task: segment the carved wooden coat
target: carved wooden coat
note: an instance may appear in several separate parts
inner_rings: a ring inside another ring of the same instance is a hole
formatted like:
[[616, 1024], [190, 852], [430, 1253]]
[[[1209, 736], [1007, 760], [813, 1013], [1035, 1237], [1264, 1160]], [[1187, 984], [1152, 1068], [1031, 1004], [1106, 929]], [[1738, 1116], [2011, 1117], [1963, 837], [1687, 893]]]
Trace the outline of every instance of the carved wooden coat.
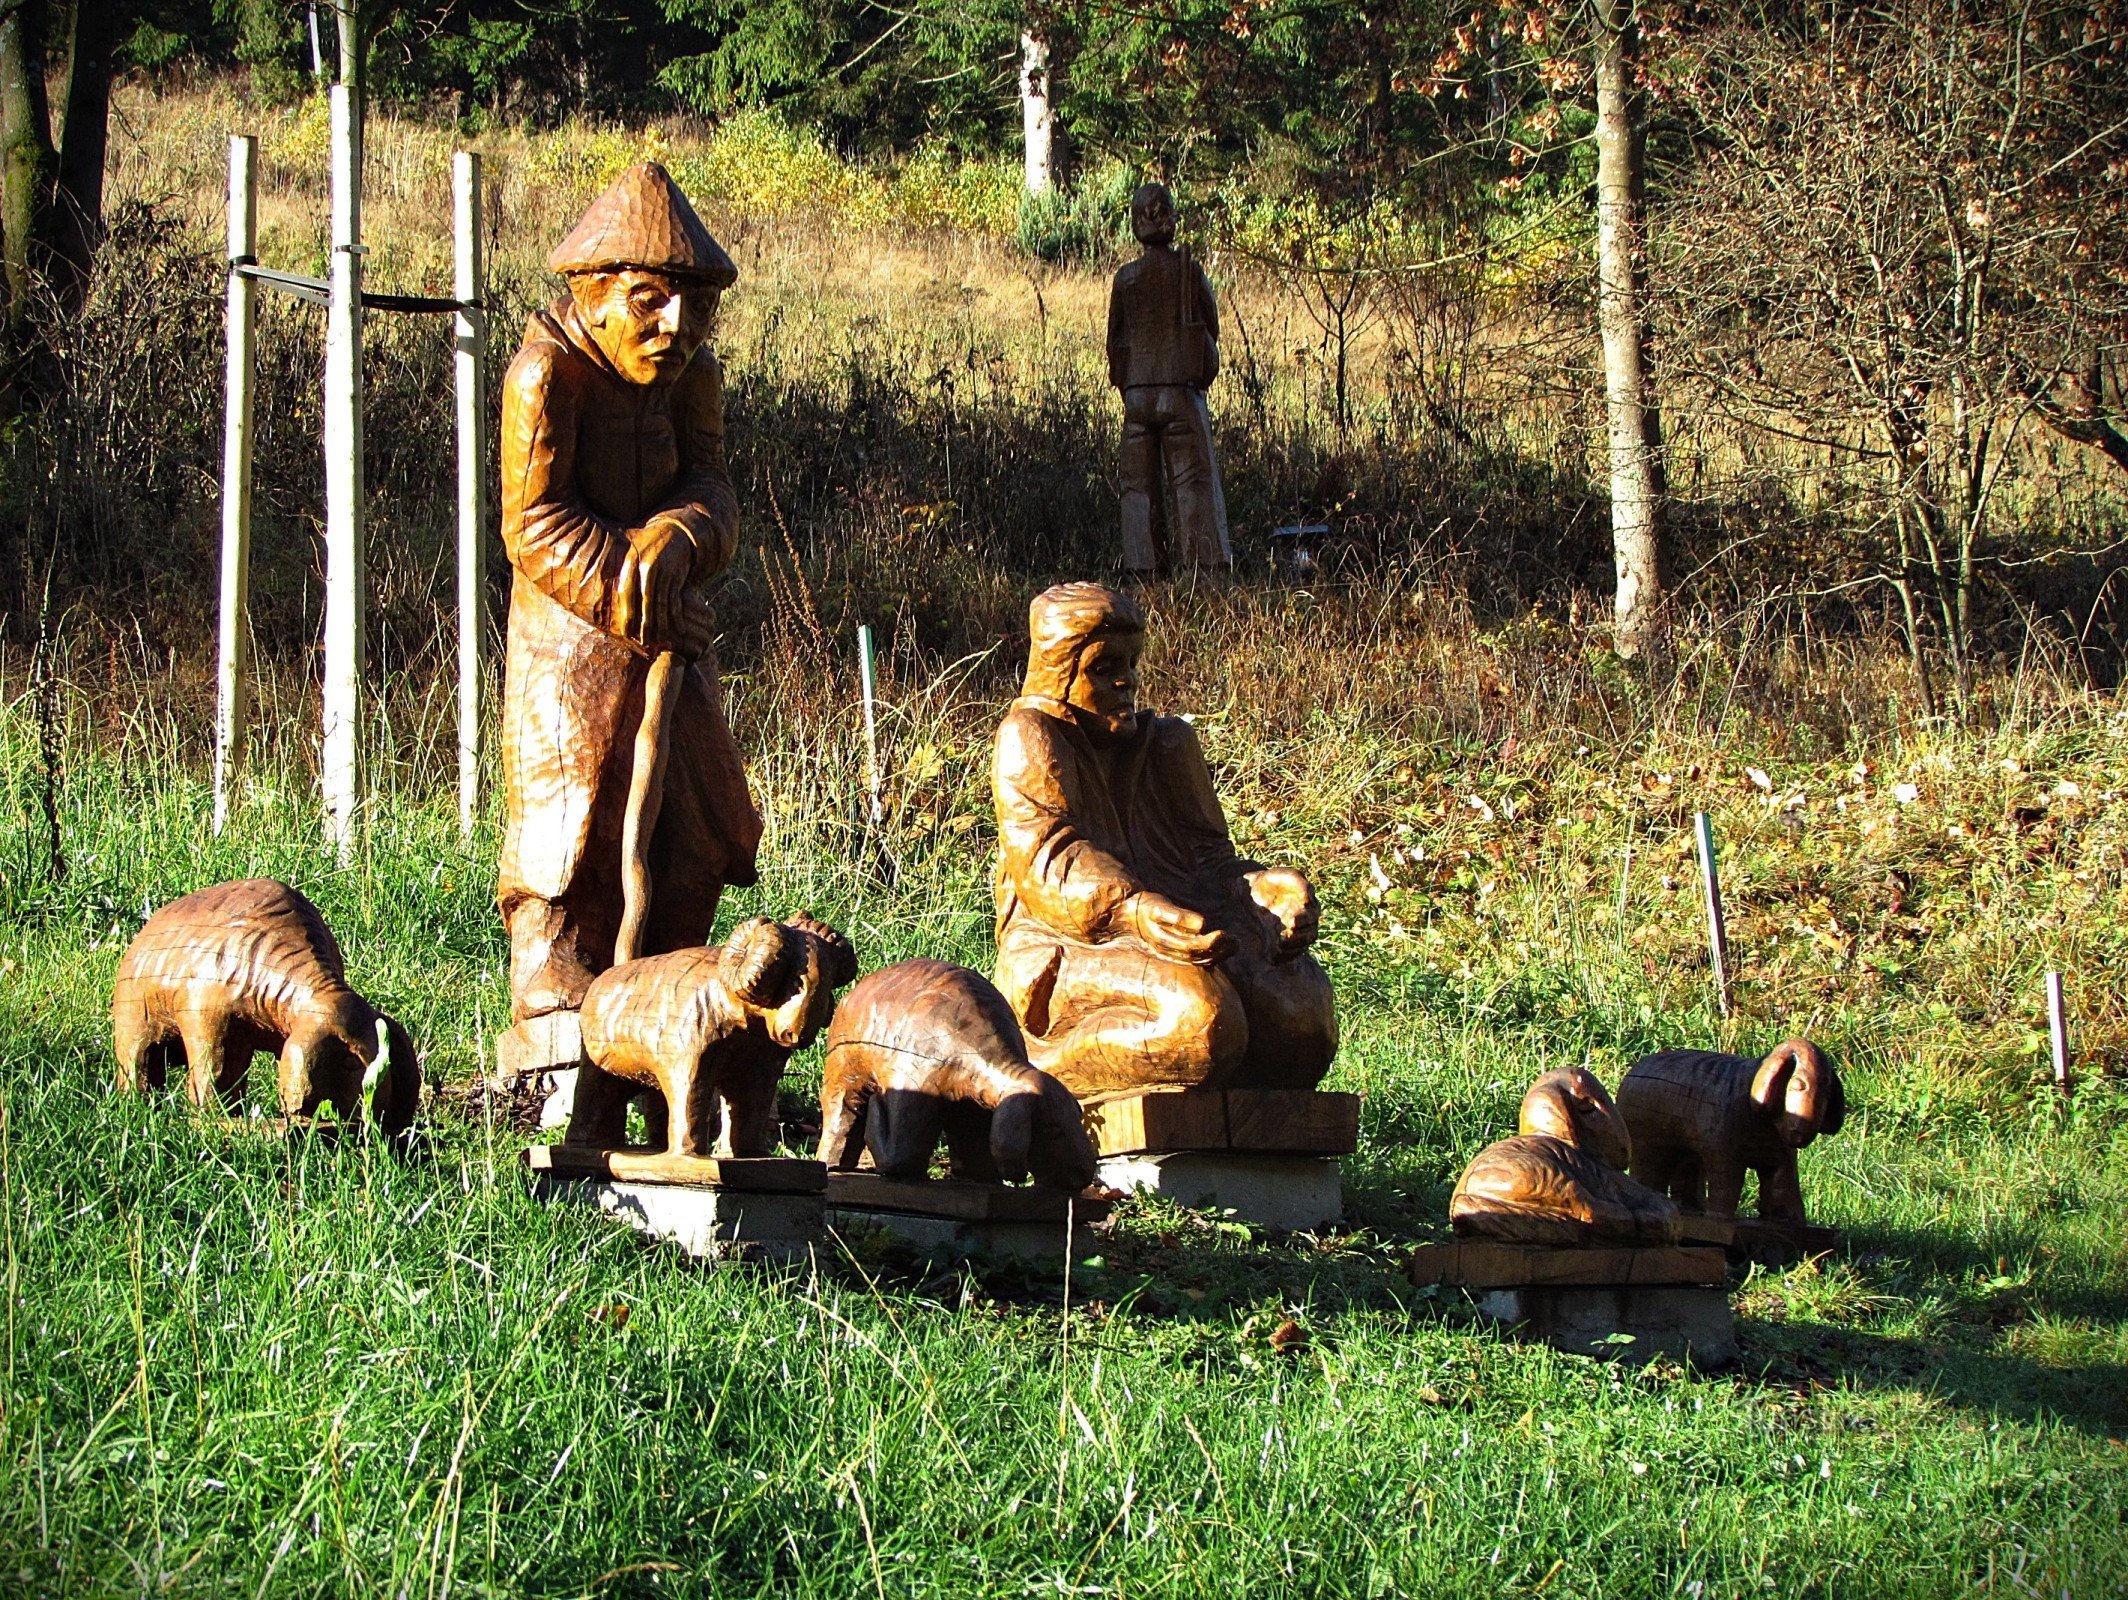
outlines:
[[1622, 1082], [1617, 1103], [1633, 1138], [1633, 1176], [1693, 1211], [1734, 1216], [1747, 1171], [1759, 1174], [1759, 1216], [1794, 1223], [1807, 1221], [1797, 1170], [1797, 1152], [1819, 1136], [1836, 1134], [1844, 1122], [1845, 1096], [1838, 1074], [1819, 1049], [1805, 1040], [1788, 1040], [1759, 1061], [1725, 1053], [1679, 1049], [1651, 1054], [1631, 1068]]
[[348, 986], [341, 949], [314, 905], [295, 889], [274, 879], [255, 879], [214, 885], [168, 903], [150, 917], [121, 958], [111, 1003], [119, 1086], [129, 1091], [163, 1087], [172, 1068], [182, 1069], [192, 1103], [237, 1102], [253, 1055], [263, 1050], [279, 1060], [277, 1099], [282, 1114], [309, 1118], [327, 1101], [343, 1123], [361, 1120], [365, 1094], [378, 1125], [393, 1135], [405, 1131], [416, 1111], [422, 1078], [412, 1042], [403, 1027]]
[[1038, 1186], [1076, 1192], [1093, 1182], [1098, 1162], [1075, 1099], [1064, 1086], [1028, 1062], [1022, 1033], [1003, 995], [978, 973], [947, 963], [919, 958], [869, 974], [842, 1002], [829, 1029], [822, 1095], [821, 1160], [849, 1171], [867, 1146], [878, 1171], [891, 1179], [922, 1179], [943, 1136], [954, 1178], [979, 1182], [1017, 1181], [1030, 1175]]
[[601, 973], [588, 989], [580, 1018], [588, 1065], [580, 1071], [567, 1143], [610, 1149], [624, 1144], [626, 1105], [644, 1087], [657, 1090], [657, 1103], [647, 1105], [653, 1136], [671, 1155], [756, 1157], [771, 1154], [777, 1138], [776, 1087], [791, 1054], [809, 1043], [830, 1018], [835, 990], [855, 977], [855, 956], [843, 935], [803, 913], [784, 924], [757, 917], [739, 925], [725, 946], [692, 948], [630, 962]]
[[1450, 1201], [1450, 1217], [1457, 1233], [1507, 1242], [1548, 1246], [1657, 1245], [1676, 1243], [1680, 1227], [1678, 1206], [1623, 1174], [1632, 1149], [1625, 1125], [1599, 1080], [1583, 1069], [1549, 1071], [1538, 1079], [1522, 1101], [1519, 1134], [1486, 1147], [1464, 1172]]

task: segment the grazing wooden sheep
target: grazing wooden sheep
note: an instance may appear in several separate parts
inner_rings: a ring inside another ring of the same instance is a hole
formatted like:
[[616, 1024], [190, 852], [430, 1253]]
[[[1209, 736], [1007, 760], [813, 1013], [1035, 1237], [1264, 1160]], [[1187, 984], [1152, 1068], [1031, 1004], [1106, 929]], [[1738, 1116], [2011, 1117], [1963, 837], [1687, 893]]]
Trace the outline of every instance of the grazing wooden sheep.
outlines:
[[1845, 1096], [1837, 1071], [1814, 1044], [1790, 1039], [1757, 1063], [1744, 1056], [1689, 1049], [1661, 1051], [1634, 1064], [1622, 1082], [1617, 1104], [1632, 1135], [1634, 1176], [1691, 1211], [1734, 1216], [1747, 1170], [1759, 1174], [1759, 1216], [1796, 1225], [1807, 1221], [1797, 1170], [1797, 1152], [1819, 1136], [1837, 1134], [1845, 1119]]
[[1632, 1155], [1627, 1129], [1600, 1081], [1584, 1069], [1549, 1071], [1538, 1078], [1522, 1101], [1518, 1134], [1487, 1147], [1469, 1164], [1450, 1199], [1450, 1218], [1457, 1233], [1513, 1243], [1550, 1246], [1659, 1245], [1676, 1243], [1680, 1232], [1679, 1207], [1620, 1172]]
[[977, 1182], [1017, 1181], [1030, 1175], [1038, 1186], [1076, 1193], [1093, 1182], [1098, 1162], [1075, 1098], [1061, 1083], [1028, 1063], [1022, 1032], [1005, 997], [986, 979], [965, 967], [918, 958], [887, 967], [860, 981], [837, 1010], [828, 1034], [822, 1101], [821, 1159], [834, 1168], [852, 1170], [867, 1145], [880, 1175], [897, 1180], [923, 1179], [942, 1135], [954, 1178]]
[[642, 1086], [657, 1090], [663, 1105], [646, 1105], [653, 1137], [676, 1156], [766, 1157], [774, 1148], [776, 1087], [790, 1054], [811, 1042], [828, 1020], [836, 990], [856, 976], [855, 954], [843, 935], [802, 913], [785, 924], [760, 916], [740, 924], [724, 947], [689, 948], [622, 964], [597, 976], [585, 994], [580, 1023], [588, 1066], [580, 1071], [567, 1143], [608, 1149], [624, 1144], [626, 1107]]
[[149, 918], [120, 961], [111, 1005], [119, 1087], [130, 1092], [163, 1087], [172, 1068], [183, 1068], [190, 1100], [197, 1106], [237, 1102], [254, 1053], [264, 1051], [278, 1057], [278, 1107], [285, 1116], [309, 1118], [328, 1100], [343, 1123], [360, 1121], [365, 1093], [378, 1126], [393, 1136], [404, 1132], [414, 1117], [422, 1079], [412, 1041], [402, 1026], [347, 986], [342, 950], [315, 907], [296, 889], [273, 879], [254, 879], [215, 885], [169, 902]]

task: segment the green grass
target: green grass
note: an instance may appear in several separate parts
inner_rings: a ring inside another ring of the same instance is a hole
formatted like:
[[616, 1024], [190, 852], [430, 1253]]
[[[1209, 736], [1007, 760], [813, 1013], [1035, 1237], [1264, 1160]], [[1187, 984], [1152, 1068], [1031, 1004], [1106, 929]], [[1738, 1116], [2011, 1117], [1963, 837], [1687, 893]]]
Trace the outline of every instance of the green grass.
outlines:
[[[0, 1472], [0, 1592], [33, 1595], [1740, 1595], [2115, 1594], [2127, 1589], [2128, 1107], [2096, 1069], [2070, 1107], [2055, 1104], [2006, 1001], [2054, 951], [2078, 953], [2093, 1041], [2111, 1050], [2104, 973], [2118, 948], [2119, 724], [2103, 709], [1870, 750], [1885, 772], [1858, 792], [1841, 748], [1776, 763], [1773, 725], [1725, 724], [1724, 763], [1763, 762], [1811, 798], [1785, 811], [1708, 768], [1731, 848], [1746, 1017], [1726, 1026], [1709, 1014], [1675, 818], [1698, 746], [1676, 731], [1522, 758], [1372, 720], [1296, 784], [1234, 706], [1203, 721], [1250, 847], [1319, 866], [1349, 1038], [1332, 1084], [1368, 1093], [1346, 1234], [1282, 1242], [1156, 1205], [1130, 1206], [1069, 1286], [1025, 1276], [932, 1275], [889, 1257], [824, 1261], [816, 1271], [700, 1270], [593, 1217], [536, 1205], [519, 1175], [521, 1138], [445, 1096], [417, 1160], [220, 1124], [109, 1093], [108, 981], [146, 906], [213, 879], [270, 871], [301, 884], [342, 934], [358, 985], [405, 1016], [447, 1090], [469, 1083], [507, 1006], [489, 833], [461, 846], [448, 800], [415, 784], [386, 798], [358, 868], [332, 865], [291, 767], [214, 842], [203, 789], [169, 730], [141, 724], [73, 755], [64, 817], [70, 874], [53, 882], [36, 844], [33, 745], [22, 704], [1, 713], [0, 1070], [8, 1294]], [[1735, 1280], [1743, 1371], [1628, 1370], [1508, 1342], [1397, 1272], [1410, 1242], [1437, 1234], [1460, 1163], [1510, 1126], [1522, 1086], [1547, 1066], [1593, 1060], [1606, 1074], [1657, 1040], [1759, 1039], [1793, 1020], [1841, 1054], [1857, 1108], [1845, 1133], [1805, 1157], [1813, 1209], [1848, 1231], [1837, 1258]], [[776, 825], [762, 889], [732, 896], [725, 918], [807, 904], [852, 930], [868, 967], [917, 952], [985, 959], [988, 830], [951, 824], [982, 802], [969, 729], [996, 715], [988, 684], [896, 745], [949, 751], [893, 889], [843, 866], [819, 753], [766, 744], [757, 771]], [[2059, 851], [2033, 866], [1988, 784], [2013, 744], [2023, 765], [2081, 780]], [[1908, 760], [1943, 794], [1909, 803], [1878, 792]], [[1639, 841], [1625, 922], [1614, 919], [1626, 828]], [[1890, 912], [1868, 897], [1893, 869], [1911, 889]], [[1292, 1318], [1307, 1342], [1274, 1351], [1271, 1330]], [[1846, 936], [1787, 936], [1828, 916]]]

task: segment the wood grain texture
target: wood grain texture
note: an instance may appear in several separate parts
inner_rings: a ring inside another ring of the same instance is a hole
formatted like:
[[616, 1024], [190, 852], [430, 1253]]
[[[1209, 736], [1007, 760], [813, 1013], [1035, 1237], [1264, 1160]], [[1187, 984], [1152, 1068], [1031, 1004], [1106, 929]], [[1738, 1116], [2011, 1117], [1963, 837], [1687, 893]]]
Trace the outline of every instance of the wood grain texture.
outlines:
[[1597, 1248], [1580, 1249], [1551, 1248], [1466, 1240], [1442, 1246], [1423, 1247], [1414, 1253], [1408, 1275], [1417, 1286], [1436, 1284], [1477, 1289], [1559, 1286], [1616, 1287], [1670, 1285], [1721, 1285], [1726, 1279], [1726, 1261], [1720, 1249], [1699, 1247]]
[[756, 1193], [821, 1193], [826, 1187], [826, 1168], [818, 1161], [780, 1157], [726, 1158], [672, 1155], [646, 1147], [596, 1150], [566, 1145], [533, 1146], [524, 1153], [528, 1169], [554, 1177], [717, 1188]]
[[954, 1182], [950, 1180], [901, 1182], [862, 1172], [832, 1172], [826, 1178], [827, 1203], [831, 1208], [890, 1211], [976, 1222], [1065, 1222], [1068, 1208], [1075, 1223], [1084, 1224], [1106, 1219], [1112, 1203], [1104, 1197], [1069, 1195], [1052, 1190]]
[[1200, 1090], [1156, 1091], [1107, 1099], [1084, 1109], [1088, 1131], [1102, 1156], [1147, 1152], [1228, 1151], [1292, 1154], [1344, 1155], [1357, 1148], [1360, 1099], [1358, 1094], [1299, 1090]]

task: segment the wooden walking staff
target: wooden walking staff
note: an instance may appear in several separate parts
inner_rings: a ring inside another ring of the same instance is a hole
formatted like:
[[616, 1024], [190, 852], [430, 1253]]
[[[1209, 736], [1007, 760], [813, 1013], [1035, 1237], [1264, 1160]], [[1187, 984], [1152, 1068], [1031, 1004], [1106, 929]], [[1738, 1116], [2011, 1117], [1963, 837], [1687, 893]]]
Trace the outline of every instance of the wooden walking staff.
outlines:
[[256, 310], [256, 281], [240, 269], [256, 263], [256, 182], [258, 147], [256, 137], [237, 135], [230, 138], [227, 231], [229, 265], [226, 318], [226, 375], [217, 703], [213, 827], [218, 835], [226, 825], [234, 787], [243, 761], [248, 643], [247, 622], [251, 512]]
[[662, 803], [673, 713], [679, 699], [685, 667], [675, 652], [667, 650], [655, 657], [646, 682], [643, 714], [635, 736], [631, 782], [624, 819], [623, 844], [623, 914], [613, 959], [616, 966], [640, 958], [653, 887], [648, 855]]

